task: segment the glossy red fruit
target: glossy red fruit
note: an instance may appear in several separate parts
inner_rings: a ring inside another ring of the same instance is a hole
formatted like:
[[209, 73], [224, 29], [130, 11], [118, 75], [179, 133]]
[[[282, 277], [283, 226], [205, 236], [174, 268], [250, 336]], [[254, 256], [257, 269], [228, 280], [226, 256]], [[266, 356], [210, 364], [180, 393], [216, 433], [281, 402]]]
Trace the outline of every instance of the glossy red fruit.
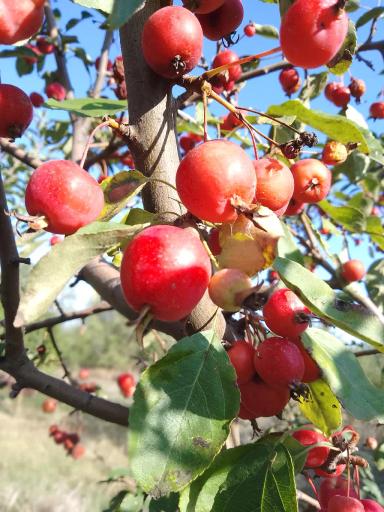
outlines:
[[376, 102], [370, 105], [370, 116], [374, 119], [384, 119], [384, 101], [379, 101], [381, 102]]
[[197, 16], [202, 28], [204, 36], [211, 40], [217, 41], [229, 35], [237, 29], [243, 20], [244, 12], [243, 6], [241, 0], [226, 0], [224, 4], [220, 8], [208, 14], [202, 15], [197, 15]]
[[36, 43], [37, 47], [42, 54], [50, 54], [54, 52], [55, 48], [54, 44], [44, 37], [38, 37]]
[[[330, 442], [327, 438], [321, 434], [313, 430], [303, 429], [295, 431], [292, 435], [298, 442], [304, 446], [310, 446], [318, 443], [325, 442]], [[304, 465], [310, 468], [314, 468], [320, 466], [325, 463], [328, 457], [331, 448], [324, 446], [317, 446], [312, 449], [307, 453], [307, 457]]]
[[122, 286], [126, 300], [135, 311], [140, 311], [145, 306], [150, 306], [151, 312], [155, 318], [165, 321], [177, 321], [187, 316], [199, 302], [207, 288], [211, 275], [211, 265], [209, 257], [200, 240], [193, 230], [164, 225], [158, 225], [147, 228], [134, 237], [125, 250], [121, 265], [121, 278]]
[[240, 409], [238, 416], [243, 419], [254, 419], [260, 417], [270, 417], [280, 414], [289, 401], [290, 397], [290, 393], [288, 388], [278, 388], [270, 386], [261, 380], [256, 378], [247, 383], [240, 386], [240, 392], [241, 398]]
[[245, 384], [252, 380], [255, 375], [255, 371], [253, 363], [253, 359], [255, 354], [255, 349], [251, 344], [244, 340], [239, 340], [234, 343], [227, 353], [233, 366], [234, 366], [236, 372], [238, 384]]
[[343, 473], [346, 468], [346, 464], [338, 464], [336, 467], [335, 471], [331, 472], [328, 472], [324, 470], [320, 469], [315, 469], [315, 474], [318, 476], [326, 478], [333, 479], [338, 477]]
[[48, 224], [46, 230], [57, 234], [69, 235], [96, 219], [104, 206], [104, 198], [103, 193], [96, 180], [77, 164], [73, 162], [64, 160], [51, 160], [43, 164], [33, 172], [26, 189], [25, 202], [28, 213], [34, 216], [44, 216]]
[[55, 399], [51, 398], [46, 398], [42, 404], [42, 408], [43, 412], [48, 413], [53, 413], [56, 409], [57, 405], [57, 401]]
[[331, 141], [326, 143], [323, 149], [322, 156], [322, 160], [324, 164], [331, 165], [337, 165], [341, 163], [345, 162], [348, 156], [348, 151], [347, 147], [343, 144], [339, 142], [335, 141]]
[[231, 268], [232, 269], [224, 269], [220, 270], [213, 275], [209, 283], [208, 290], [212, 302], [224, 310], [224, 311], [233, 312], [239, 311], [243, 302], [247, 296], [251, 293], [253, 286], [252, 282], [249, 276], [240, 270]]
[[305, 371], [304, 361], [298, 348], [288, 338], [272, 337], [263, 341], [258, 347], [254, 359], [254, 364], [256, 371], [266, 384], [275, 387], [289, 387], [290, 385], [301, 381]]
[[288, 206], [284, 213], [287, 216], [292, 216], [300, 214], [304, 209], [305, 205], [305, 203], [297, 201], [297, 200], [292, 197], [290, 201], [289, 202]]
[[201, 144], [188, 152], [181, 162], [177, 171], [176, 180], [176, 187], [181, 200], [187, 209], [194, 215], [203, 220], [214, 222], [234, 222], [238, 215], [231, 202], [237, 198], [247, 203], [251, 203], [255, 194], [256, 186], [256, 177], [252, 161], [241, 147], [227, 140], [213, 140]]
[[332, 96], [332, 101], [336, 106], [344, 108], [347, 106], [350, 101], [350, 96], [351, 96], [349, 88], [343, 85], [344, 84], [338, 84], [340, 85], [334, 89]]
[[133, 394], [136, 385], [136, 381], [134, 377], [131, 373], [124, 373], [119, 375], [117, 379], [118, 385], [124, 397], [131, 397]]
[[309, 325], [309, 320], [308, 316], [311, 312], [301, 301], [294, 292], [286, 288], [275, 290], [272, 294], [263, 308], [263, 314], [264, 320], [269, 329], [280, 336], [291, 338], [295, 338], [301, 334]]
[[301, 85], [300, 76], [295, 68], [288, 68], [282, 70], [279, 75], [279, 80], [282, 87], [284, 91], [289, 95], [294, 94], [292, 93], [297, 92]]
[[363, 499], [362, 498], [361, 503], [364, 507], [364, 511], [367, 512], [384, 512], [384, 508], [377, 502], [373, 500], [369, 499]]
[[326, 197], [329, 192], [331, 186], [332, 178], [331, 172], [329, 170], [323, 163], [315, 159], [303, 159], [295, 163], [291, 168], [294, 180], [294, 189], [293, 198], [302, 203], [315, 203], [320, 201]]
[[256, 33], [256, 27], [254, 23], [248, 23], [244, 28], [244, 34], [248, 37], [253, 37]]
[[331, 82], [327, 84], [324, 91], [325, 96], [329, 101], [333, 102], [333, 96], [335, 92], [341, 85], [341, 83], [339, 82]]
[[195, 16], [188, 10], [183, 7], [177, 6], [168, 6], [160, 9], [149, 17], [144, 26], [142, 37], [142, 47], [145, 60], [154, 72], [166, 78], [172, 79], [182, 75], [192, 70], [198, 63], [202, 53], [203, 35], [201, 27]]
[[67, 92], [64, 86], [58, 82], [53, 82], [51, 83], [46, 85], [45, 92], [48, 98], [52, 98], [58, 101], [62, 101], [66, 98]]
[[329, 500], [327, 512], [364, 512], [364, 507], [359, 500], [354, 498], [350, 497], [335, 495]]
[[33, 113], [33, 107], [30, 99], [22, 90], [15, 86], [8, 84], [0, 84], [0, 110], [1, 114], [0, 119], [0, 137], [13, 139], [21, 136], [32, 121]]
[[355, 78], [352, 77], [349, 86], [350, 92], [353, 97], [356, 98], [357, 102], [359, 103], [362, 96], [365, 94], [366, 90], [366, 86], [365, 82], [361, 79]]
[[289, 168], [282, 162], [276, 159], [264, 157], [258, 160], [252, 161], [256, 172], [257, 180], [256, 193], [254, 201], [259, 203], [274, 211], [286, 206], [292, 196], [294, 189], [294, 182], [292, 174]]
[[284, 55], [291, 64], [305, 68], [315, 68], [327, 64], [337, 53], [343, 43], [348, 31], [348, 17], [344, 9], [338, 8], [336, 0], [296, 0], [286, 12], [282, 20], [280, 32], [280, 42]]
[[196, 134], [192, 133], [188, 133], [186, 134], [181, 136], [179, 140], [179, 142], [180, 146], [184, 152], [187, 152], [194, 148], [197, 144], [203, 141], [203, 136]]
[[305, 367], [304, 374], [302, 378], [302, 383], [309, 383], [313, 382], [317, 380], [321, 377], [321, 371], [315, 360], [311, 356], [302, 343], [300, 339], [291, 338], [292, 343], [294, 343], [300, 351], [303, 358]]
[[207, 14], [219, 8], [224, 4], [225, 0], [182, 0], [185, 7], [192, 11], [196, 14]]
[[31, 102], [33, 106], [37, 108], [41, 107], [44, 103], [45, 102], [44, 98], [40, 94], [36, 92], [32, 92], [29, 96]]
[[231, 131], [237, 127], [242, 126], [243, 126], [243, 122], [231, 112], [229, 112], [222, 120], [220, 124], [220, 129], [226, 131]]
[[343, 279], [349, 283], [352, 282], [361, 280], [365, 276], [366, 272], [364, 264], [359, 260], [353, 259], [343, 263], [341, 270], [341, 275]]
[[[235, 64], [226, 70], [214, 77], [212, 81], [214, 85], [221, 85], [226, 86], [231, 82], [235, 82], [240, 78], [242, 74], [242, 70], [241, 65]], [[228, 64], [233, 63], [239, 60], [239, 56], [231, 50], [227, 49], [217, 54], [214, 59], [212, 63], [212, 68], [217, 68]]]
[[336, 478], [326, 478], [322, 480], [319, 487], [318, 496], [319, 501], [322, 508], [326, 510], [329, 502], [332, 497], [336, 495], [344, 496], [348, 496], [348, 488], [349, 486], [349, 496], [354, 498], [358, 497], [352, 483], [348, 486], [348, 480], [345, 476], [340, 476]]
[[0, 4], [0, 44], [11, 45], [23, 40], [28, 39], [38, 31], [43, 21], [44, 13], [44, 0], [16, 0], [2, 0]]

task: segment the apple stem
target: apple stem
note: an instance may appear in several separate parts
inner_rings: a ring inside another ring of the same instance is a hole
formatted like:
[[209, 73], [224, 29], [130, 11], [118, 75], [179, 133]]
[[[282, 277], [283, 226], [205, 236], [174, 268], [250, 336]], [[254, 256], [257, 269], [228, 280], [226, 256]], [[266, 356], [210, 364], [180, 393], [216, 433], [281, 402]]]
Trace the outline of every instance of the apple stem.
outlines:
[[81, 168], [84, 168], [84, 164], [91, 144], [93, 140], [95, 133], [101, 128], [105, 126], [109, 126], [110, 125], [110, 121], [108, 119], [107, 121], [103, 121], [103, 122], [96, 126], [89, 136], [83, 153], [82, 158], [79, 164]]

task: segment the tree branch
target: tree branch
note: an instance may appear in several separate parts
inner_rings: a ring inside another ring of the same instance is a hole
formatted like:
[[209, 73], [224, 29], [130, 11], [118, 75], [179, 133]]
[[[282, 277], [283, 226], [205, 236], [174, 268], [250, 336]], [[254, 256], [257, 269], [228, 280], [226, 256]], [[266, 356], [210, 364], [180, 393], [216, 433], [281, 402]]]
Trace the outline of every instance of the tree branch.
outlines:
[[43, 162], [39, 159], [30, 155], [29, 155], [27, 151], [21, 148], [10, 142], [8, 139], [0, 138], [0, 148], [6, 153], [12, 156], [27, 165], [33, 168], [39, 167]]

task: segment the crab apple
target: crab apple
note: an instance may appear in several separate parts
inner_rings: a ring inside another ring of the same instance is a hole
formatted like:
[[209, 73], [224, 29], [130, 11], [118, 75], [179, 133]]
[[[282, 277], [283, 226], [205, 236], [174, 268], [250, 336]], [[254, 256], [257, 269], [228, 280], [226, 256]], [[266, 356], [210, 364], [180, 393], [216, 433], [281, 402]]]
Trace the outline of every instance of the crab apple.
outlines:
[[25, 48], [27, 48], [33, 52], [33, 56], [23, 56], [22, 59], [29, 64], [33, 65], [37, 63], [39, 58], [42, 54], [39, 49], [35, 46], [31, 44], [27, 44], [26, 43]]
[[361, 503], [364, 507], [364, 511], [367, 512], [384, 512], [384, 508], [377, 502], [373, 500], [369, 499], [363, 499], [362, 498]]
[[294, 189], [293, 198], [302, 203], [315, 203], [320, 201], [326, 197], [329, 192], [331, 186], [332, 176], [330, 171], [323, 163], [318, 160], [309, 158], [309, 159], [298, 160], [291, 168], [294, 180]]
[[220, 241], [219, 236], [220, 238], [220, 232], [218, 228], [213, 228], [208, 235], [207, 242], [209, 248], [211, 252], [214, 256], [216, 256], [220, 254], [222, 249], [221, 248]]
[[[298, 442], [304, 446], [310, 446], [318, 443], [325, 442], [330, 442], [327, 438], [321, 434], [313, 430], [306, 429], [302, 429], [294, 432], [292, 435]], [[328, 457], [330, 450], [330, 448], [326, 446], [316, 446], [307, 452], [307, 457], [305, 462], [305, 466], [312, 468], [318, 467], [325, 463]]]
[[48, 84], [47, 84], [45, 88], [45, 94], [46, 94], [48, 98], [52, 98], [58, 101], [62, 101], [66, 98], [67, 92], [64, 86], [58, 82], [53, 82]]
[[254, 23], [248, 23], [244, 28], [244, 34], [248, 37], [253, 37], [256, 33], [256, 27]]
[[343, 43], [348, 31], [348, 17], [344, 9], [338, 6], [337, 0], [296, 0], [288, 9], [283, 17], [280, 30], [280, 44], [285, 57], [291, 64], [308, 69], [318, 67], [326, 64], [336, 55]]
[[289, 401], [290, 399], [290, 392], [288, 388], [280, 387], [281, 388], [272, 387], [257, 377], [247, 383], [240, 385], [240, 399], [241, 401], [238, 416], [243, 419], [255, 419], [259, 417], [270, 417], [280, 414]]
[[254, 364], [257, 374], [269, 385], [275, 387], [288, 387], [293, 384], [301, 381], [304, 374], [305, 367], [303, 358], [299, 350], [296, 345], [286, 338], [274, 337], [265, 339], [258, 347], [254, 359]]
[[357, 101], [359, 103], [362, 96], [365, 94], [366, 90], [366, 86], [365, 82], [361, 79], [356, 78], [352, 77], [349, 86], [350, 93]]
[[359, 497], [358, 496], [353, 486], [354, 485], [348, 485], [348, 479], [342, 475], [333, 479], [327, 478], [321, 480], [318, 492], [318, 497], [321, 507], [326, 510], [329, 502], [332, 497], [336, 495], [344, 496], [348, 496], [348, 486], [349, 488], [349, 496], [355, 498]]
[[290, 200], [288, 205], [284, 213], [287, 216], [292, 216], [300, 214], [304, 209], [305, 205], [305, 203], [297, 201], [297, 200], [292, 197]]
[[36, 33], [42, 24], [44, 16], [44, 0], [16, 0], [2, 0], [0, 3], [0, 44], [12, 45], [20, 41], [28, 39]]
[[55, 443], [58, 444], [63, 444], [67, 436], [67, 433], [63, 431], [59, 430], [57, 430], [57, 431], [53, 433], [53, 438]]
[[51, 398], [46, 398], [42, 404], [42, 408], [43, 412], [48, 413], [53, 413], [56, 409], [57, 405], [57, 401], [55, 399]]
[[335, 88], [332, 94], [332, 101], [336, 106], [345, 108], [348, 104], [350, 100], [350, 96], [351, 96], [349, 88], [343, 85], [344, 84], [339, 84], [339, 86]]
[[330, 500], [328, 504], [327, 512], [364, 512], [364, 507], [359, 500], [352, 497], [343, 496], [335, 495]]
[[0, 137], [2, 137], [14, 139], [22, 135], [32, 121], [33, 113], [33, 107], [30, 98], [22, 90], [15, 86], [8, 84], [0, 84], [0, 109], [1, 113], [0, 120]]
[[199, 302], [207, 288], [211, 275], [211, 266], [209, 257], [200, 240], [193, 230], [189, 228], [185, 229], [166, 225], [159, 225], [146, 228], [133, 238], [125, 250], [121, 265], [121, 279], [123, 291], [128, 304], [136, 311], [140, 311], [145, 306], [150, 306], [150, 310], [155, 318], [168, 322], [177, 321], [187, 316]]
[[284, 92], [290, 95], [297, 91], [300, 88], [301, 84], [300, 76], [295, 68], [291, 67], [291, 68], [284, 69], [280, 72], [279, 76], [279, 80]]
[[38, 37], [36, 41], [36, 43], [37, 47], [42, 54], [50, 54], [54, 52], [55, 50], [55, 45], [46, 38], [44, 37]]
[[63, 240], [63, 238], [57, 235], [53, 235], [50, 239], [50, 245], [53, 246], [58, 244], [62, 242]]
[[[109, 60], [107, 61], [106, 70], [109, 72], [111, 72], [113, 68], [113, 65], [111, 61]], [[95, 62], [95, 66], [96, 70], [100, 70], [99, 69], [101, 58], [100, 56], [96, 58]]]
[[384, 101], [379, 101], [381, 102], [376, 102], [370, 105], [370, 114], [371, 118], [376, 119], [383, 119], [384, 117]]
[[191, 213], [200, 219], [212, 222], [234, 222], [238, 215], [230, 201], [240, 199], [246, 203], [251, 203], [256, 189], [256, 176], [251, 159], [241, 147], [232, 142], [225, 140], [212, 140], [199, 145], [188, 152], [179, 165], [176, 177], [176, 185], [178, 193], [182, 202]]
[[151, 15], [145, 23], [142, 35], [142, 47], [145, 60], [151, 69], [156, 73], [166, 78], [171, 79], [176, 78], [192, 70], [198, 63], [202, 53], [203, 37], [202, 29], [196, 17], [188, 10], [180, 6], [167, 6], [158, 10]]
[[223, 5], [226, 0], [182, 0], [185, 7], [192, 11], [196, 14], [207, 14], [219, 8]]
[[85, 452], [86, 451], [84, 446], [82, 444], [78, 443], [72, 449], [70, 453], [73, 459], [78, 459], [84, 456]]
[[371, 436], [368, 436], [365, 441], [364, 446], [371, 450], [376, 450], [378, 446], [378, 441], [375, 437]]
[[327, 84], [324, 90], [325, 96], [330, 102], [333, 102], [333, 97], [334, 93], [339, 86], [340, 88], [341, 83], [339, 82], [331, 82]]
[[214, 303], [225, 311], [232, 312], [240, 311], [242, 303], [249, 294], [252, 293], [253, 284], [249, 276], [243, 272], [237, 269], [222, 269], [215, 273], [210, 280], [208, 288], [210, 298]]
[[331, 472], [326, 471], [322, 469], [316, 468], [315, 471], [316, 475], [322, 477], [331, 479], [339, 477], [344, 471], [346, 469], [346, 465], [344, 464], [338, 464], [335, 470]]
[[269, 329], [280, 336], [291, 338], [295, 338], [308, 328], [310, 311], [301, 301], [296, 294], [287, 288], [283, 288], [274, 291], [263, 308], [263, 314], [264, 320]]
[[253, 346], [248, 342], [244, 340], [237, 340], [230, 348], [227, 353], [231, 362], [235, 369], [237, 377], [237, 381], [239, 385], [245, 384], [252, 380], [256, 373], [254, 368], [253, 361], [255, 350]]
[[96, 180], [76, 163], [64, 160], [52, 160], [44, 163], [34, 171], [27, 185], [25, 197], [25, 202], [28, 213], [34, 216], [44, 216], [48, 224], [46, 230], [53, 233], [69, 235], [74, 233], [81, 227], [87, 225], [98, 217], [104, 205], [104, 195]]
[[288, 208], [289, 204], [289, 200], [287, 203], [277, 210], [274, 210], [275, 215], [278, 217], [279, 217], [283, 216]]
[[243, 122], [235, 115], [231, 112], [229, 112], [222, 120], [220, 124], [220, 129], [226, 131], [231, 131], [237, 127], [242, 126]]
[[125, 76], [124, 63], [122, 55], [118, 55], [120, 56], [117, 56], [114, 62], [112, 67], [114, 79], [118, 82], [122, 82], [125, 80]]
[[136, 381], [134, 377], [131, 373], [123, 373], [118, 376], [117, 381], [119, 387], [124, 397], [131, 397], [134, 391], [136, 385]]
[[[220, 85], [225, 86], [231, 82], [235, 82], [240, 78], [242, 74], [242, 69], [240, 64], [234, 64], [226, 70], [219, 74], [215, 76], [212, 80], [214, 85]], [[217, 68], [228, 64], [233, 63], [239, 60], [239, 56], [231, 50], [228, 49], [218, 53], [215, 57], [212, 63], [212, 68]]]
[[342, 278], [348, 283], [356, 281], [360, 281], [365, 276], [366, 272], [364, 265], [361, 261], [356, 259], [352, 259], [342, 264], [341, 273]]
[[345, 162], [348, 156], [348, 151], [347, 147], [343, 144], [339, 142], [335, 141], [331, 141], [326, 143], [323, 149], [322, 156], [322, 163], [329, 165], [337, 165], [341, 163]]
[[216, 41], [231, 35], [239, 26], [243, 20], [244, 12], [243, 6], [241, 0], [226, 0], [221, 7], [207, 14], [197, 15], [197, 16], [202, 28], [204, 36], [211, 40]]
[[81, 380], [85, 380], [89, 378], [90, 374], [90, 370], [87, 368], [82, 368], [79, 370], [78, 377]]
[[194, 148], [197, 144], [203, 141], [203, 136], [201, 135], [196, 134], [192, 133], [188, 133], [186, 134], [181, 136], [179, 140], [180, 147], [181, 147], [184, 152], [187, 152]]
[[256, 191], [254, 202], [258, 202], [265, 206], [273, 211], [279, 210], [280, 208], [285, 207], [291, 198], [294, 190], [294, 180], [289, 168], [283, 163], [276, 159], [264, 157], [253, 162], [256, 173], [257, 180]]
[[29, 96], [31, 102], [34, 107], [38, 108], [40, 107], [44, 104], [45, 100], [44, 100], [43, 96], [36, 92], [32, 92]]
[[131, 153], [129, 151], [125, 153], [119, 158], [119, 159], [122, 164], [128, 166], [129, 168], [133, 168], [135, 167], [133, 158]]
[[304, 346], [299, 338], [292, 338], [289, 340], [296, 345], [300, 352], [303, 358], [305, 367], [304, 374], [302, 378], [302, 383], [309, 383], [313, 382], [317, 380], [321, 377], [321, 371], [315, 360], [311, 356]]

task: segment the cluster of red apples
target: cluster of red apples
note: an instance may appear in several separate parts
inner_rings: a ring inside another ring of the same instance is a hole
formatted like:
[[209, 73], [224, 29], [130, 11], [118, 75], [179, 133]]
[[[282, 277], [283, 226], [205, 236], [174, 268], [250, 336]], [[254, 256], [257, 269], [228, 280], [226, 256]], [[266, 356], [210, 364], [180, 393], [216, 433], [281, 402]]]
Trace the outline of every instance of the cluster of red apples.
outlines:
[[55, 424], [49, 427], [49, 434], [53, 439], [56, 444], [62, 445], [64, 449], [72, 458], [77, 459], [81, 458], [85, 454], [85, 449], [84, 445], [80, 443], [80, 436], [75, 432], [67, 432], [61, 429]]

